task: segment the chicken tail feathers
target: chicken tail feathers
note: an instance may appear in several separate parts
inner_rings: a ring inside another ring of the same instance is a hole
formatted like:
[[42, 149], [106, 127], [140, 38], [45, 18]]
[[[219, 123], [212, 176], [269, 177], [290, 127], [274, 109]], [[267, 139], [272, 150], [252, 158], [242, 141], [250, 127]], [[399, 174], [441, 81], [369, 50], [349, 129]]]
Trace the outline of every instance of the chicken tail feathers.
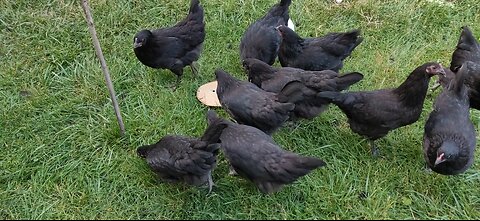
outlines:
[[459, 69], [455, 77], [450, 83], [448, 89], [449, 90], [457, 95], [457, 96], [462, 97], [463, 93], [461, 93], [465, 91], [464, 83], [468, 70], [469, 67], [468, 66], [473, 64], [472, 62], [468, 61], [464, 63], [463, 64]]
[[280, 6], [289, 6], [291, 4], [291, 0], [281, 0], [280, 2]]
[[272, 107], [275, 112], [281, 114], [277, 116], [280, 118], [278, 119], [282, 119], [284, 120], [279, 120], [282, 121], [287, 120], [283, 118], [291, 114], [291, 113], [295, 108], [295, 104], [291, 103], [282, 103], [280, 102]]
[[205, 149], [204, 150], [208, 152], [214, 153], [216, 156], [216, 152], [217, 154], [219, 149], [220, 149], [220, 144], [218, 143], [213, 143], [215, 144], [211, 144], [207, 145]]
[[329, 91], [324, 91], [326, 92], [321, 92], [317, 94], [317, 97], [323, 98], [332, 103], [337, 103], [341, 102], [341, 98], [343, 97], [343, 94], [339, 92]]
[[315, 169], [326, 165], [325, 161], [312, 157], [307, 157], [301, 156], [293, 154], [285, 158], [286, 162], [283, 167], [285, 174], [279, 174], [279, 181], [283, 183], [290, 183], [307, 174], [311, 171]]
[[459, 40], [458, 45], [463, 46], [461, 45], [471, 46], [475, 46], [479, 44], [473, 35], [472, 31], [467, 27], [469, 26], [465, 26], [461, 28], [463, 29], [461, 35], [461, 36]]
[[297, 81], [293, 81], [286, 84], [277, 96], [279, 101], [280, 102], [284, 103], [288, 102], [291, 103], [295, 103], [298, 101], [303, 99], [304, 92], [303, 94], [302, 89], [304, 87], [305, 87], [301, 82]]
[[338, 56], [342, 60], [351, 55], [354, 49], [363, 41], [363, 37], [360, 36], [361, 32], [360, 29], [356, 29], [346, 32], [330, 33], [324, 37], [327, 39], [329, 39], [330, 43], [325, 45], [324, 48], [334, 55]]
[[451, 71], [455, 72], [461, 67], [464, 62], [469, 60], [472, 61], [480, 55], [480, 46], [478, 42], [471, 31], [467, 26], [462, 27], [462, 31], [455, 50], [452, 55], [450, 67]]
[[361, 32], [359, 29], [355, 29], [346, 33], [345, 34], [342, 39], [345, 43], [345, 45], [348, 45], [347, 49], [345, 52], [345, 53], [347, 56], [351, 54], [354, 49], [363, 41], [363, 37], [360, 36]]
[[303, 157], [301, 158], [297, 158], [299, 159], [298, 162], [299, 166], [300, 166], [306, 169], [310, 170], [317, 169], [315, 168], [326, 166], [326, 163], [322, 160], [317, 158], [311, 157]]
[[201, 9], [200, 5], [200, 1], [198, 0], [191, 0], [191, 2], [189, 12], [190, 14], [198, 12]]
[[219, 118], [214, 111], [210, 110], [207, 112], [207, 116], [208, 126], [203, 135], [201, 138], [202, 141], [206, 141], [209, 145], [210, 144], [218, 143], [219, 141], [220, 136], [223, 131], [227, 126], [227, 122], [223, 119]]
[[284, 163], [280, 171], [276, 171], [279, 173], [275, 173], [275, 180], [254, 180], [254, 182], [261, 192], [268, 194], [273, 193], [278, 191], [286, 184], [291, 183], [315, 169], [327, 165], [324, 161], [316, 158], [299, 156], [295, 154], [291, 154], [284, 159]]
[[338, 77], [336, 82], [339, 90], [345, 90], [349, 88], [352, 85], [358, 82], [363, 79], [364, 76], [360, 73], [356, 72], [352, 72]]

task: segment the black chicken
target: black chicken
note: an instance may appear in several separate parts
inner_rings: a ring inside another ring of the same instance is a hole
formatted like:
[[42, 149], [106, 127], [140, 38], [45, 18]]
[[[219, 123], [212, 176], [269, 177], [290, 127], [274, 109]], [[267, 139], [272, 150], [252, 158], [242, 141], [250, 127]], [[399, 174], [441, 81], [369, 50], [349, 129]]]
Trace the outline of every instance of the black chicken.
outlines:
[[258, 128], [266, 133], [271, 134], [280, 127], [288, 120], [291, 113], [296, 106], [292, 103], [283, 103], [278, 101], [283, 97], [281, 94], [267, 92], [258, 87], [250, 82], [238, 80], [229, 74], [220, 69], [215, 71], [216, 77], [218, 82], [216, 91], [220, 102], [222, 106], [230, 115], [234, 119], [239, 123], [253, 126]]
[[[228, 122], [228, 126], [223, 131], [220, 137], [221, 147], [234, 170], [241, 176], [253, 182], [261, 192], [268, 194], [280, 191], [284, 185], [292, 183], [302, 176], [319, 167], [326, 166], [325, 162], [317, 158], [301, 156], [291, 152], [281, 149], [270, 136], [258, 129], [247, 125], [241, 125], [222, 119], [224, 122]], [[220, 119], [213, 111], [209, 115], [214, 122]]]
[[338, 92], [320, 92], [319, 96], [329, 100], [340, 108], [346, 115], [352, 131], [366, 137], [370, 140], [373, 156], [378, 156], [378, 151], [374, 144], [374, 141], [387, 135], [389, 131], [416, 122], [420, 117], [428, 88], [430, 78], [434, 75], [445, 74], [444, 68], [438, 63], [426, 63], [421, 66], [417, 67], [400, 86], [394, 89], [384, 89], [371, 91], [342, 93]]
[[351, 73], [340, 76], [335, 72], [330, 70], [316, 71], [305, 71], [301, 69], [288, 67], [278, 68], [273, 67], [257, 59], [252, 58], [244, 60], [243, 65], [249, 77], [249, 80], [266, 91], [277, 93], [281, 92], [287, 99], [287, 101], [295, 104], [294, 116], [292, 116], [292, 119], [302, 118], [311, 119], [315, 117], [319, 114], [327, 107], [328, 103], [326, 100], [317, 96], [317, 92], [328, 91], [341, 91], [346, 89], [351, 85], [363, 79], [363, 75], [359, 73]]
[[455, 72], [466, 62], [472, 62], [466, 66], [465, 75], [465, 83], [469, 97], [470, 107], [475, 109], [480, 110], [480, 45], [473, 35], [469, 28], [466, 26], [462, 28], [462, 32], [459, 39], [455, 50], [452, 55], [450, 70], [447, 70], [447, 76], [439, 78], [439, 82], [444, 88], [448, 85], [451, 80], [455, 78]]
[[283, 67], [294, 67], [306, 70], [313, 70], [317, 71], [324, 70], [331, 70], [338, 72], [343, 66], [343, 61], [346, 57], [350, 56], [352, 52], [363, 40], [358, 29], [342, 33], [330, 33], [324, 36], [315, 38], [303, 38], [287, 27], [282, 25], [276, 28], [282, 37], [282, 42], [280, 46], [278, 57], [280, 62]]
[[462, 27], [462, 31], [458, 42], [455, 51], [453, 52], [450, 66], [450, 70], [456, 72], [460, 66], [461, 67], [463, 63], [467, 61], [471, 61], [476, 63], [480, 63], [480, 45], [472, 33], [468, 26]]
[[249, 26], [243, 35], [240, 44], [240, 56], [242, 61], [247, 58], [256, 58], [265, 62], [271, 65], [275, 62], [281, 41], [281, 39], [274, 27], [281, 25], [287, 25], [289, 18], [289, 10], [288, 10], [291, 0], [282, 0], [277, 4], [276, 4], [269, 10], [267, 14]]
[[151, 145], [142, 146], [137, 149], [138, 155], [146, 159], [146, 162], [162, 181], [171, 182], [184, 182], [191, 185], [200, 186], [207, 184], [210, 192], [213, 186], [213, 182], [211, 172], [216, 165], [216, 156], [220, 147], [219, 140], [222, 131], [227, 125], [223, 121], [211, 119], [207, 117], [209, 125], [200, 139], [191, 137], [172, 135], [168, 135], [164, 137], [156, 143]]
[[474, 127], [470, 119], [469, 110], [469, 102], [467, 89], [464, 84], [464, 80], [467, 75], [467, 66], [472, 63], [468, 62], [459, 68], [455, 77], [435, 100], [434, 109], [430, 114], [425, 126], [425, 130], [423, 142], [424, 156], [428, 166], [435, 172], [445, 175], [454, 175], [465, 172], [472, 164], [474, 159], [474, 152], [476, 144], [476, 136]]
[[204, 12], [198, 0], [191, 0], [190, 10], [187, 17], [172, 27], [162, 28], [151, 31], [149, 30], [143, 30], [137, 33], [134, 38], [134, 52], [138, 59], [145, 65], [154, 68], [168, 69], [177, 75], [177, 81], [174, 90], [176, 89], [180, 82], [183, 72], [185, 66], [190, 65], [193, 74], [196, 75], [198, 71], [193, 62], [198, 60], [203, 48], [203, 44], [205, 37], [205, 33]]
[[[436, 89], [441, 85], [446, 88], [451, 79], [455, 79], [455, 72], [461, 67], [463, 63], [469, 61], [480, 64], [480, 45], [473, 35], [468, 26], [463, 26], [461, 34], [454, 52], [452, 54], [452, 59], [450, 65], [450, 69], [446, 71], [446, 76], [438, 79], [439, 84], [435, 86], [432, 90]], [[465, 84], [468, 86], [469, 94], [472, 92], [478, 94], [480, 93], [476, 91], [477, 85], [474, 84], [480, 84], [480, 79], [479, 77], [471, 77], [468, 73], [465, 77]], [[470, 108], [473, 104], [473, 108], [480, 109], [480, 96], [478, 99], [474, 99], [478, 96], [470, 96]], [[476, 68], [471, 64], [468, 69], [475, 70], [480, 70]], [[479, 80], [475, 80], [475, 78], [479, 79]]]

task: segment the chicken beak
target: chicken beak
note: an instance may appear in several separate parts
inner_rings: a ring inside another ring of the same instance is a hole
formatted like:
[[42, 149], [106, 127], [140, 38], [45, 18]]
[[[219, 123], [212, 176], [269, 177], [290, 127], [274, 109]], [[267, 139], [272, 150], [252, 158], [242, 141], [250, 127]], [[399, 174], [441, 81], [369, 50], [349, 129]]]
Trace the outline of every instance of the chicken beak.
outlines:
[[136, 48], [138, 48], [142, 46], [142, 43], [140, 42], [134, 42], [134, 43], [133, 47]]
[[274, 28], [280, 35], [282, 35], [282, 31], [281, 33], [280, 28], [282, 25], [280, 25]]
[[245, 69], [247, 66], [247, 62], [244, 60], [242, 60], [242, 65]]
[[445, 161], [445, 155], [446, 154], [442, 153], [436, 158], [435, 164], [434, 162], [434, 167], [435, 167], [439, 164]]
[[446, 77], [446, 72], [444, 67], [442, 67], [442, 68], [439, 74], [440, 74], [444, 77]]
[[280, 27], [283, 25], [280, 25], [274, 28], [281, 37], [283, 38], [283, 34], [281, 30], [280, 32]]

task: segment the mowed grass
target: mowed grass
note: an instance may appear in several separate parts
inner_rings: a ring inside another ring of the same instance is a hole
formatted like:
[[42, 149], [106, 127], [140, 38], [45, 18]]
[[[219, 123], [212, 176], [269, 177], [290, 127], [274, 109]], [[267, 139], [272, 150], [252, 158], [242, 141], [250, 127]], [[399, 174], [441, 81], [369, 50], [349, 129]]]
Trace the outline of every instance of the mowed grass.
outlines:
[[[213, 175], [217, 186], [209, 196], [206, 190], [187, 186], [159, 183], [144, 161], [136, 155], [136, 148], [141, 145], [153, 143], [168, 134], [200, 136], [206, 127], [205, 115], [207, 108], [195, 98], [197, 87], [214, 79], [214, 69], [222, 68], [241, 79], [247, 79], [240, 66], [238, 46], [242, 34], [249, 24], [264, 14], [278, 0], [201, 0], [205, 13], [207, 35], [203, 54], [199, 60], [200, 76], [195, 79], [187, 67], [180, 87], [173, 93], [170, 88], [175, 82], [175, 76], [167, 70], [153, 70], [143, 65], [136, 59], [132, 48], [133, 36], [141, 29], [172, 25], [186, 16], [190, 0], [141, 1], [137, 0], [90, 1], [96, 27], [117, 94], [127, 132], [121, 137], [100, 66], [95, 54], [79, 1], [52, 1], [0, 0], [0, 219], [289, 219], [480, 219], [480, 166], [478, 159], [465, 174], [449, 177], [425, 171], [422, 147], [423, 128], [438, 90], [427, 97], [422, 115], [418, 122], [394, 131], [378, 142], [384, 157], [376, 159], [371, 156], [368, 141], [350, 131], [344, 114], [334, 106], [316, 119], [283, 128], [273, 138], [287, 150], [325, 160], [328, 165], [311, 173], [274, 195], [263, 195], [250, 183], [238, 177], [229, 176], [227, 162], [223, 154], [219, 155], [219, 164]], [[359, 71], [366, 77], [349, 90], [368, 90], [398, 86], [415, 67], [429, 61], [438, 61], [448, 66], [462, 26], [468, 24], [476, 36], [480, 36], [480, 6], [476, 0], [448, 1], [444, 5], [427, 0], [405, 1], [346, 0], [340, 6], [326, 0], [294, 0], [289, 11], [300, 36], [318, 36], [331, 32], [361, 28], [365, 40], [346, 61], [342, 72]], [[478, 130], [480, 112], [471, 110], [471, 119]], [[215, 108], [223, 117], [229, 116], [221, 108]]]

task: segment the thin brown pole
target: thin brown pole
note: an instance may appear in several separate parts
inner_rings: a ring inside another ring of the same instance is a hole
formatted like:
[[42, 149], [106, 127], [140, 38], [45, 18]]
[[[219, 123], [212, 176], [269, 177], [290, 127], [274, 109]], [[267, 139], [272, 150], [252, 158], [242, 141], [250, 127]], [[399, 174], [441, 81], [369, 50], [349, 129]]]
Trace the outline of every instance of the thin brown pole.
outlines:
[[124, 136], [125, 132], [125, 129], [121, 114], [116, 97], [114, 88], [112, 83], [107, 65], [101, 49], [94, 25], [93, 19], [91, 13], [90, 8], [88, 4], [88, 0], [82, 0], [82, 7], [85, 13], [86, 17], [87, 24], [92, 38], [96, 54], [100, 61], [102, 70], [104, 74], [106, 83], [110, 94], [110, 97], [112, 101], [120, 129], [121, 136]]

